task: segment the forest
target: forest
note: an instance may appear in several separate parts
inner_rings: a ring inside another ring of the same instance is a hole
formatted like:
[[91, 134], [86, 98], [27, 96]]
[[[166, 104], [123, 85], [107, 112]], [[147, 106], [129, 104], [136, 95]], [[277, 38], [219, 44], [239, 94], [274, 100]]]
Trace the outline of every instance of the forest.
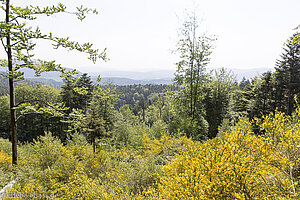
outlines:
[[[207, 70], [214, 47], [215, 37], [200, 32], [196, 15], [191, 15], [183, 22], [175, 52], [179, 55], [172, 85], [131, 85], [119, 86], [111, 84], [101, 84], [101, 76], [94, 83], [88, 73], [78, 74], [75, 69], [69, 71], [54, 62], [36, 59], [33, 53], [36, 39], [51, 41], [55, 49], [60, 48], [82, 52], [92, 61], [107, 59], [105, 50], [93, 49], [92, 44], [75, 42], [69, 39], [42, 33], [40, 29], [29, 26], [27, 21], [35, 21], [37, 15], [54, 15], [58, 13], [70, 13], [80, 20], [84, 20], [87, 14], [97, 14], [96, 10], [79, 6], [73, 14], [62, 4], [46, 7], [30, 6], [23, 8], [11, 5], [9, 0], [2, 0], [0, 8], [6, 15], [5, 20], [0, 23], [0, 37], [8, 59], [0, 59], [0, 66], [8, 70], [0, 72], [0, 199], [171, 199], [300, 199], [300, 111], [299, 99], [300, 91], [300, 41], [299, 26], [282, 47], [282, 54], [277, 60], [273, 71], [268, 71], [251, 79], [236, 80], [234, 73], [225, 68]], [[64, 84], [58, 88], [24, 79], [21, 68], [29, 68], [35, 70], [37, 76], [46, 71], [59, 71]]]

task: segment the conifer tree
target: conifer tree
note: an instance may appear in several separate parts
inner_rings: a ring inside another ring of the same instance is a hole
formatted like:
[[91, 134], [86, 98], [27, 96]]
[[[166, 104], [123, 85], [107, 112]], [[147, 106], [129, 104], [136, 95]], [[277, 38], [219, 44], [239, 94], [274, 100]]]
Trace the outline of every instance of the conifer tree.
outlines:
[[289, 115], [293, 112], [295, 104], [294, 97], [297, 94], [299, 98], [300, 90], [300, 43], [289, 42], [285, 45], [284, 52], [281, 56], [281, 59], [277, 61], [276, 74], [277, 72], [276, 77], [278, 84], [278, 89], [282, 89], [283, 91], [282, 96], [283, 102], [282, 102], [285, 106], [284, 111]]
[[83, 110], [84, 113], [86, 113], [88, 105], [91, 99], [93, 90], [93, 81], [92, 83], [91, 78], [87, 73], [83, 73], [85, 74], [82, 74], [75, 84], [75, 88], [81, 89], [84, 92], [75, 92], [74, 95], [75, 95], [74, 98], [75, 107]]
[[74, 82], [68, 78], [66, 78], [62, 81], [64, 81], [64, 85], [60, 88], [62, 89], [60, 94], [62, 102], [66, 105], [65, 106], [69, 108], [67, 112], [70, 113], [73, 108], [75, 108], [75, 101], [74, 103], [75, 96], [74, 92], [75, 86]]
[[263, 73], [261, 77], [257, 78], [257, 82], [254, 84], [253, 89], [253, 96], [252, 96], [250, 101], [251, 105], [249, 111], [249, 116], [252, 120], [253, 117], [259, 117], [259, 118], [264, 115], [268, 114], [275, 110], [273, 104], [274, 106], [274, 101], [273, 90], [275, 86], [274, 85], [273, 76], [272, 72], [268, 71], [268, 72]]

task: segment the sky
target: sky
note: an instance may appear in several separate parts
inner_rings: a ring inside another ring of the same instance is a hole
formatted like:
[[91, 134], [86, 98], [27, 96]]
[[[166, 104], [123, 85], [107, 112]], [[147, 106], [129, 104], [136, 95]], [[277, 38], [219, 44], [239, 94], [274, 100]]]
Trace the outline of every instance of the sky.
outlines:
[[176, 47], [178, 36], [178, 30], [181, 26], [181, 22], [184, 18], [185, 12], [195, 11], [201, 20], [200, 28], [202, 32], [217, 36], [209, 67], [222, 67], [239, 69], [260, 68], [273, 68], [282, 51], [284, 42], [295, 32], [294, 28], [300, 24], [300, 0], [84, 0], [59, 0], [50, 0], [46, 1], [36, 0], [10, 0], [15, 5], [39, 5], [43, 6], [60, 2], [66, 5], [69, 10], [74, 10], [75, 6], [84, 5], [88, 7], [95, 8], [99, 11], [99, 15], [89, 15], [82, 23], [70, 14], [61, 14], [49, 17], [41, 17], [36, 22], [43, 32], [51, 32], [55, 35], [64, 37], [68, 36], [73, 40], [81, 42], [92, 42], [95, 48], [102, 49], [107, 48], [107, 55], [110, 60], [106, 62], [100, 60], [95, 64], [88, 60], [86, 55], [73, 51], [69, 52], [64, 50], [52, 50], [50, 45], [45, 42], [40, 42], [36, 49], [36, 56], [43, 59], [54, 60], [66, 67], [75, 68], [84, 72], [119, 71], [141, 71], [174, 70], [179, 59], [178, 55], [171, 53]]

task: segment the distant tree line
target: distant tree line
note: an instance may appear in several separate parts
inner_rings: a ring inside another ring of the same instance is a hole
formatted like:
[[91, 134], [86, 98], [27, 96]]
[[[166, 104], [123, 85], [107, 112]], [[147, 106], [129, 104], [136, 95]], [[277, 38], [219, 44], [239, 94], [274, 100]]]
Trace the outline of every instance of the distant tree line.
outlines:
[[[85, 73], [76, 79], [70, 74], [65, 76], [63, 86], [59, 89], [31, 82], [16, 84], [16, 110], [19, 116], [17, 120], [20, 142], [31, 141], [46, 132], [51, 132], [55, 136], [59, 137], [63, 142], [77, 134], [82, 134], [96, 147], [97, 141], [108, 140], [127, 145], [136, 143], [137, 136], [132, 133], [133, 127], [144, 126], [153, 130], [153, 137], [159, 138], [164, 131], [173, 134], [183, 134], [196, 140], [204, 140], [215, 137], [223, 130], [236, 124], [240, 116], [251, 120], [273, 112], [277, 110], [290, 115], [294, 112], [298, 103], [297, 99], [300, 94], [300, 62], [299, 43], [294, 40], [295, 35], [291, 37], [285, 45], [281, 57], [277, 62], [274, 72], [266, 72], [260, 76], [248, 80], [244, 78], [241, 82], [237, 82], [233, 73], [223, 68], [207, 72], [206, 67], [210, 60], [210, 54], [212, 53], [214, 37], [198, 33], [197, 19], [191, 15], [183, 24], [177, 50], [179, 57], [173, 85], [136, 85], [118, 86], [110, 84], [101, 85], [100, 79], [93, 83], [90, 76]], [[0, 78], [0, 135], [5, 138], [10, 138], [9, 101], [7, 93], [7, 83]], [[258, 128], [255, 133], [262, 134]], [[31, 100], [32, 104], [23, 104]]]
[[[111, 137], [118, 132], [117, 128], [122, 129], [120, 120], [133, 120], [129, 124], [144, 124], [150, 127], [155, 126], [160, 127], [165, 131], [172, 133], [184, 132], [188, 136], [198, 140], [215, 137], [222, 126], [233, 125], [237, 122], [239, 117], [245, 117], [249, 119], [259, 118], [276, 110], [284, 112], [291, 116], [298, 103], [297, 98], [300, 94], [300, 62], [299, 43], [287, 43], [283, 49], [282, 57], [277, 61], [275, 72], [266, 72], [261, 75], [250, 80], [244, 79], [239, 84], [231, 72], [225, 69], [221, 69], [208, 72], [203, 68], [194, 70], [197, 74], [190, 74], [189, 67], [185, 71], [177, 72], [175, 79], [177, 81], [175, 85], [133, 85], [123, 86], [107, 85], [103, 86], [92, 82], [89, 74], [82, 74], [76, 82], [66, 78], [61, 89], [56, 89], [50, 86], [31, 83], [19, 83], [16, 88], [16, 105], [29, 100], [39, 99], [39, 107], [43, 107], [48, 102], [63, 102], [66, 107], [64, 116], [57, 117], [42, 113], [28, 113], [18, 118], [19, 142], [31, 141], [45, 132], [51, 132], [64, 142], [71, 133], [84, 132], [88, 138], [95, 134], [92, 138]], [[9, 138], [10, 132], [8, 116], [9, 112], [9, 100], [6, 94], [7, 86], [6, 81], [1, 81], [2, 96], [0, 98], [0, 132], [2, 137]], [[76, 125], [71, 123], [77, 116], [80, 122]], [[190, 80], [193, 76], [197, 80]], [[126, 116], [120, 116], [127, 112]], [[17, 112], [22, 113], [20, 108]]]

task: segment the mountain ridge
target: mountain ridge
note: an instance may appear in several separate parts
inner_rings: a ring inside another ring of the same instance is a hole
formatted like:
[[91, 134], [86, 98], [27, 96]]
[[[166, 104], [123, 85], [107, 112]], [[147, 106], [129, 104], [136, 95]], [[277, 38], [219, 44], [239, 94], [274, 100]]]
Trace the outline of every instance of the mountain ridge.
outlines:
[[[145, 84], [171, 84], [174, 77], [175, 70], [156, 70], [154, 71], [143, 72], [137, 71], [114, 71], [92, 72], [87, 73], [91, 76], [93, 81], [97, 81], [96, 80], [99, 74], [100, 74], [102, 84], [112, 83], [118, 85], [122, 85]], [[32, 80], [38, 82], [45, 83], [43, 84], [57, 85], [61, 84], [63, 81], [61, 77], [59, 72], [48, 72], [42, 73], [40, 77], [35, 76], [34, 70], [29, 69], [25, 68], [21, 70], [24, 74], [25, 79]], [[250, 79], [263, 73], [267, 71], [274, 71], [274, 69], [266, 68], [241, 69], [232, 69], [228, 68], [228, 70], [231, 70], [236, 76], [237, 81], [241, 81], [243, 77]], [[0, 67], [0, 71], [4, 71], [6, 70]], [[85, 73], [78, 71], [79, 75]], [[207, 71], [213, 70], [212, 68], [208, 68]]]

